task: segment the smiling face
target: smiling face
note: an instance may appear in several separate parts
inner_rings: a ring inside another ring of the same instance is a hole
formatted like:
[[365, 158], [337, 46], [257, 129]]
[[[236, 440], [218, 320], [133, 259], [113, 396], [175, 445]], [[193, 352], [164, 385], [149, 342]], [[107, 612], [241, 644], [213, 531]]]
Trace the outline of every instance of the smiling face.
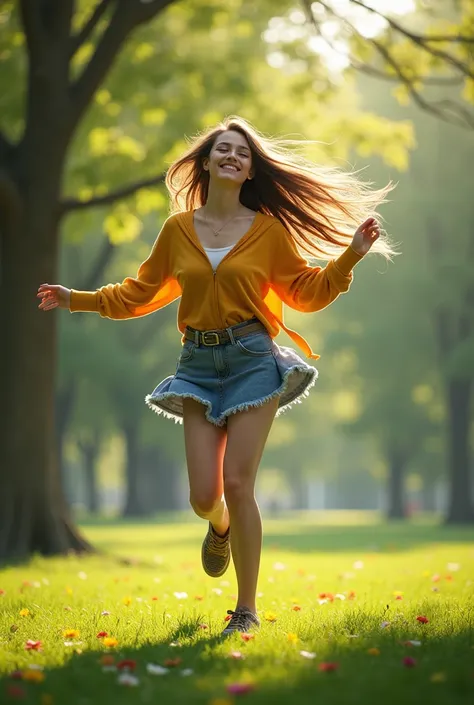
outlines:
[[229, 130], [220, 134], [215, 141], [208, 158], [204, 159], [203, 163], [204, 169], [209, 171], [211, 179], [222, 181], [226, 181], [241, 185], [249, 178], [253, 177], [252, 168], [252, 157], [249, 145], [246, 139], [240, 132]]

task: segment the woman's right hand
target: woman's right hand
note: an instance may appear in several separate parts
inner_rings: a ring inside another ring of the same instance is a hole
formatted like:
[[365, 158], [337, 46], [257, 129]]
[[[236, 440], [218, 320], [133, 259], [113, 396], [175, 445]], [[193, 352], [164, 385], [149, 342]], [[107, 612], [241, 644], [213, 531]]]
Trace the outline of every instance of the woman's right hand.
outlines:
[[70, 305], [71, 290], [59, 285], [42, 284], [38, 289], [37, 297], [41, 299], [39, 305], [39, 309], [46, 311], [56, 308], [56, 307], [68, 309]]

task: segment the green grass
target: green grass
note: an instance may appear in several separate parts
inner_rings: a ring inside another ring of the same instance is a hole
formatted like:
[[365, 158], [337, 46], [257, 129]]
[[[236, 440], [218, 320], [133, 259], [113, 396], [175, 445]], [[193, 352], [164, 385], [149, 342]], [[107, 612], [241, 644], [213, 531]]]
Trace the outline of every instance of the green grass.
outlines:
[[[107, 554], [85, 558], [45, 559], [37, 557], [25, 564], [0, 571], [0, 650], [0, 703], [15, 702], [8, 690], [14, 685], [26, 692], [23, 702], [47, 705], [91, 705], [107, 703], [176, 703], [216, 705], [233, 702], [285, 704], [322, 703], [329, 705], [351, 704], [418, 705], [423, 698], [431, 705], [474, 702], [474, 550], [471, 530], [440, 528], [432, 523], [380, 525], [372, 515], [348, 514], [307, 515], [265, 522], [265, 544], [259, 588], [259, 605], [262, 627], [253, 640], [245, 643], [238, 634], [223, 641], [219, 636], [227, 609], [233, 608], [236, 583], [233, 569], [222, 579], [212, 580], [201, 572], [199, 551], [205, 525], [197, 522], [169, 522], [154, 525], [104, 522], [84, 525], [84, 533]], [[136, 661], [137, 687], [118, 685], [116, 672], [103, 672], [99, 659], [106, 653]], [[45, 678], [40, 684], [10, 679], [9, 673], [33, 663], [43, 666]], [[181, 663], [162, 676], [147, 674], [146, 664], [163, 665], [166, 659], [180, 657]], [[239, 696], [228, 695], [226, 688], [231, 683], [253, 683], [253, 692]], [[353, 590], [356, 598], [318, 604], [320, 592], [348, 596]], [[118, 647], [106, 649], [96, 635], [103, 630], [118, 640]], [[26, 640], [42, 640], [43, 651], [26, 651]], [[81, 633], [66, 647], [63, 632], [70, 628]], [[318, 670], [322, 662], [337, 662], [337, 670], [329, 673]], [[413, 657], [417, 664], [410, 669], [402, 663], [405, 656]], [[317, 653], [312, 660], [302, 657], [300, 651]], [[425, 626], [416, 621], [421, 614], [430, 620]], [[275, 613], [276, 621], [265, 621], [267, 612]], [[242, 659], [231, 658], [231, 651], [241, 651]], [[406, 646], [408, 640], [421, 641], [421, 646]], [[183, 669], [192, 669], [192, 675], [182, 676]], [[379, 655], [368, 654], [368, 649], [379, 649]], [[289, 641], [288, 634], [297, 636], [298, 642]], [[31, 612], [20, 617], [21, 608]], [[395, 591], [404, 593], [397, 601]], [[188, 598], [174, 596], [184, 592]]]

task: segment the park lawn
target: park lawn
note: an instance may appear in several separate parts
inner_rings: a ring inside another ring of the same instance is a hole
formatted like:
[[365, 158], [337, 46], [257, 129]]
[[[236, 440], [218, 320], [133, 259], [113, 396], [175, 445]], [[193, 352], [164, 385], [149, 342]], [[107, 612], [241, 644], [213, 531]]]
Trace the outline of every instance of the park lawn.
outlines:
[[[224, 640], [220, 636], [227, 610], [233, 608], [236, 583], [233, 570], [217, 581], [205, 576], [200, 565], [200, 545], [206, 524], [193, 522], [148, 524], [110, 523], [83, 526], [84, 533], [104, 555], [47, 559], [36, 557], [26, 564], [0, 570], [0, 703], [20, 701], [42, 705], [91, 705], [109, 703], [182, 703], [214, 705], [277, 703], [369, 704], [406, 705], [424, 700], [431, 705], [474, 702], [474, 549], [471, 529], [444, 529], [432, 524], [379, 524], [372, 515], [321, 515], [265, 521], [266, 536], [259, 587], [259, 606], [262, 628], [247, 642], [238, 634]], [[119, 673], [110, 667], [127, 659], [138, 684], [129, 686], [117, 683]], [[163, 676], [147, 671], [147, 664], [169, 668]], [[41, 641], [41, 650], [24, 648], [28, 640]], [[116, 646], [106, 646], [101, 631], [118, 641]], [[228, 688], [249, 688], [247, 694], [229, 694]], [[23, 680], [11, 678], [12, 671], [22, 671]]]

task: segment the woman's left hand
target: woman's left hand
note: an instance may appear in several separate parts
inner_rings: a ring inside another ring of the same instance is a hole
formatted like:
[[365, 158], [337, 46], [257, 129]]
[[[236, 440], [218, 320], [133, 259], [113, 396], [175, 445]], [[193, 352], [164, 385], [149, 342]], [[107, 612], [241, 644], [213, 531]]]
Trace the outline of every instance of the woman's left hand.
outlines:
[[352, 249], [358, 254], [362, 256], [366, 254], [370, 249], [375, 241], [380, 237], [380, 227], [376, 219], [370, 216], [356, 231], [351, 244]]

